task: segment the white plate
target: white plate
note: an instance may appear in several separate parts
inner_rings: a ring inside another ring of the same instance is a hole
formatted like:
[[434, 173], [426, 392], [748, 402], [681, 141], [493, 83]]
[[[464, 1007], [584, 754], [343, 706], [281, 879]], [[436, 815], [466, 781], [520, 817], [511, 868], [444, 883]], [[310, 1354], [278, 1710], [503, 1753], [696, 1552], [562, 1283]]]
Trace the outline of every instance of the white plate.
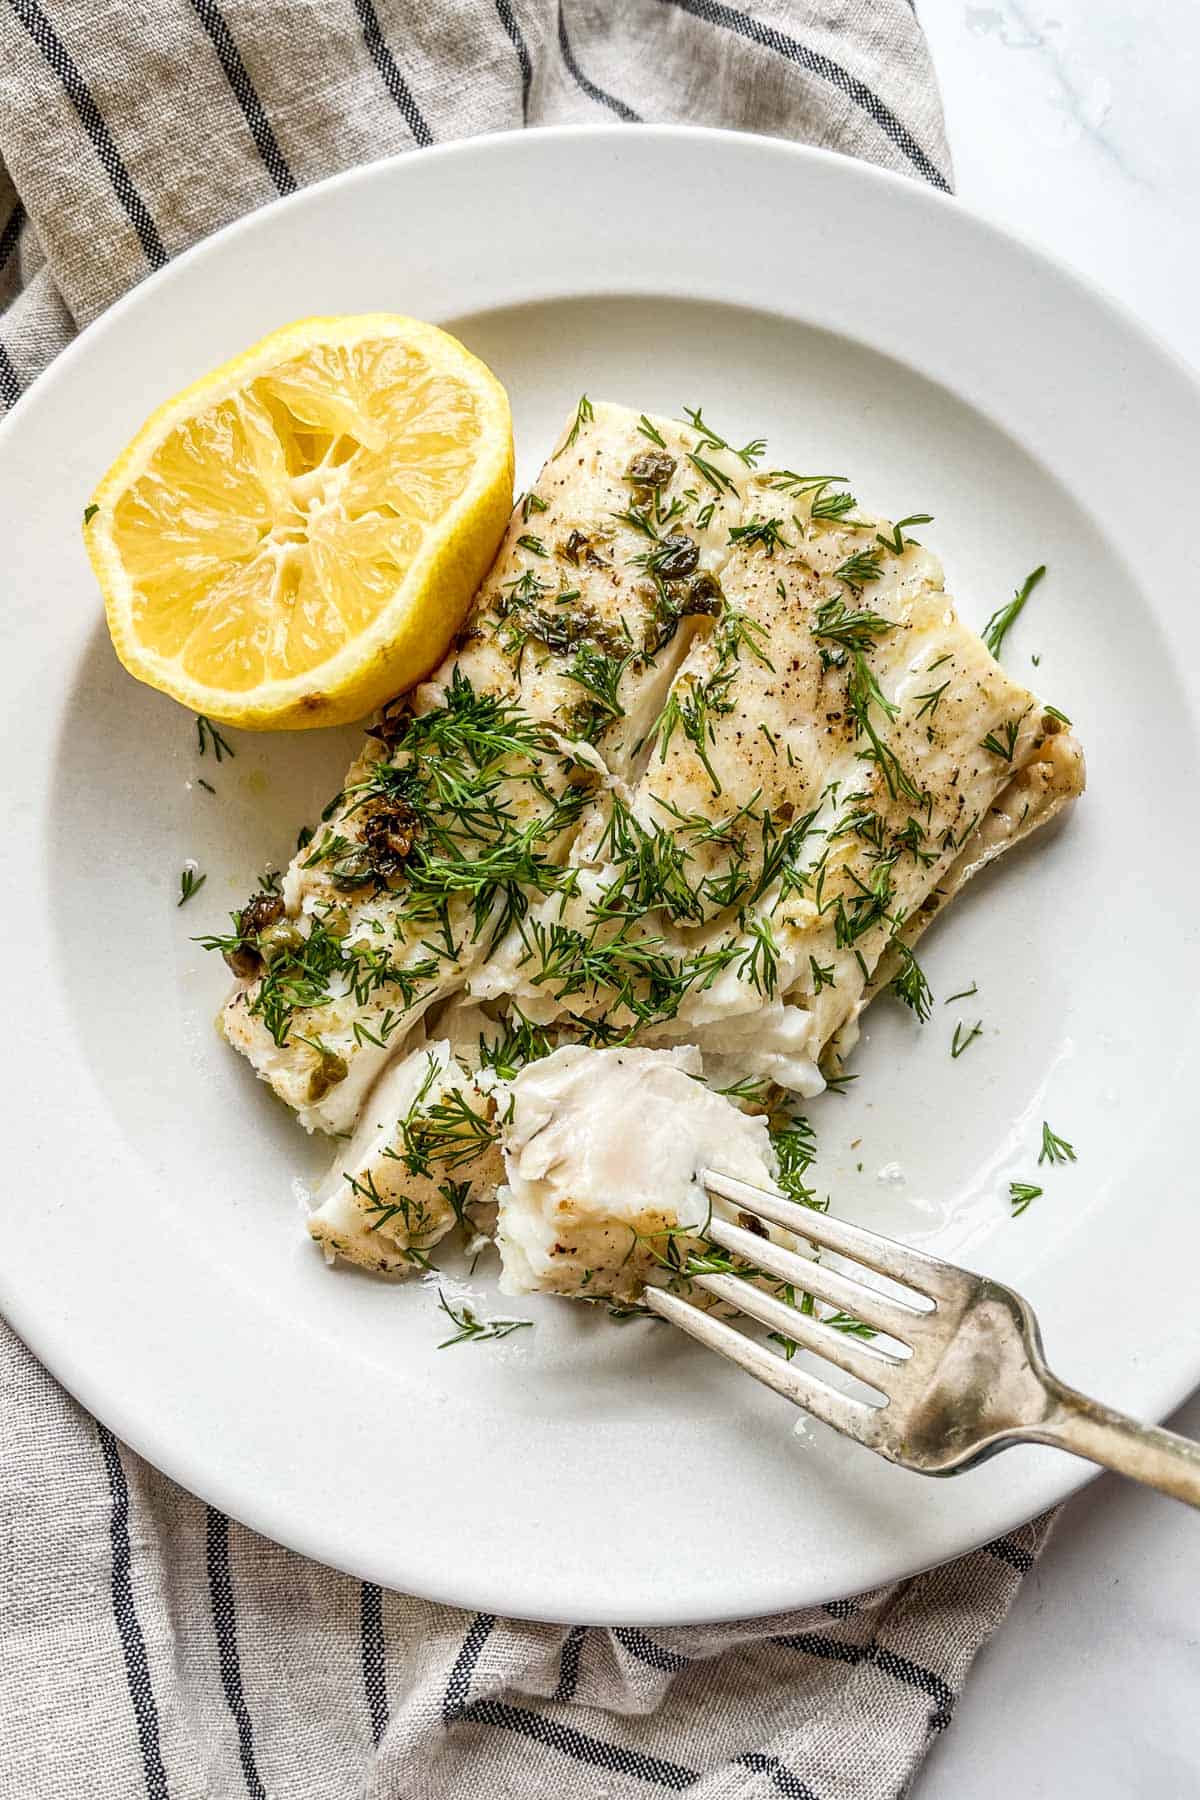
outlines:
[[[814, 1425], [666, 1329], [535, 1301], [536, 1328], [498, 1344], [442, 1350], [433, 1293], [329, 1272], [301, 1234], [292, 1181], [315, 1166], [311, 1146], [211, 1029], [225, 971], [189, 941], [222, 921], [338, 782], [355, 733], [237, 740], [234, 763], [198, 762], [190, 717], [124, 676], [110, 651], [78, 529], [90, 485], [154, 403], [272, 327], [298, 314], [394, 308], [451, 324], [509, 385], [525, 476], [581, 389], [657, 411], [698, 404], [732, 433], [765, 434], [790, 466], [845, 471], [868, 502], [893, 516], [924, 510], [966, 617], [979, 624], [1038, 561], [1051, 571], [1006, 647], [1006, 661], [1074, 717], [1089, 753], [1091, 788], [1069, 822], [977, 884], [930, 938], [927, 963], [939, 996], [978, 983], [978, 999], [938, 1008], [924, 1029], [888, 1001], [871, 1014], [852, 1092], [812, 1107], [834, 1206], [1015, 1282], [1038, 1307], [1059, 1372], [1146, 1417], [1161, 1417], [1197, 1380], [1193, 1166], [1197, 957], [1195, 479], [1200, 462], [1200, 397], [1188, 374], [1110, 304], [1031, 250], [921, 187], [836, 157], [719, 133], [622, 128], [485, 139], [360, 170], [263, 211], [188, 254], [121, 303], [58, 361], [0, 432], [0, 506], [6, 519], [4, 928], [10, 1154], [0, 1205], [0, 1301], [16, 1327], [63, 1382], [145, 1457], [268, 1536], [386, 1585], [496, 1611], [566, 1620], [670, 1623], [766, 1612], [856, 1591], [985, 1542], [1069, 1492], [1086, 1471], [1051, 1451], [1018, 1450], [944, 1485], [894, 1471]], [[1018, 1221], [1008, 1217], [1007, 1180], [1034, 1177], [1042, 1118], [1078, 1147], [1077, 1165], [1043, 1172], [1046, 1194]], [[174, 903], [185, 857], [209, 871], [206, 887], [183, 912]], [[957, 1062], [948, 1055], [953, 1020], [982, 1018], [985, 1035]]]

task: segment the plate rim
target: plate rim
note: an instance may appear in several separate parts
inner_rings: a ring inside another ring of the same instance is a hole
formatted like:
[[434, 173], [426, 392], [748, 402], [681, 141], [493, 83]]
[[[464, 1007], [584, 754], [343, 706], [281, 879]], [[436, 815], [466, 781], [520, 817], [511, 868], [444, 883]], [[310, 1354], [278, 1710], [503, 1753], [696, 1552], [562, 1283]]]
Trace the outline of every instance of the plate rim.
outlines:
[[[629, 146], [628, 125], [547, 127], [528, 132], [500, 132], [387, 157], [340, 172], [240, 217], [185, 251], [126, 294], [81, 332], [38, 381], [32, 382], [0, 425], [0, 448], [4, 448], [35, 402], [71, 380], [76, 361], [91, 354], [107, 329], [141, 306], [151, 304], [174, 282], [187, 282], [197, 263], [288, 209], [298, 212], [342, 189], [389, 179], [392, 171], [449, 159], [472, 160], [499, 147], [535, 157], [562, 143], [599, 138]], [[1189, 363], [1126, 305], [1026, 235], [911, 178], [843, 154], [763, 136], [690, 126], [638, 126], [634, 135], [644, 143], [683, 139], [703, 143], [755, 145], [771, 156], [839, 166], [868, 181], [905, 194], [911, 203], [945, 209], [988, 231], [1050, 271], [1090, 305], [1103, 307], [1124, 335], [1161, 359], [1187, 391], [1200, 416], [1200, 381]], [[196, 1493], [215, 1498], [230, 1515], [324, 1563], [333, 1560], [322, 1545], [290, 1520], [283, 1531], [272, 1525], [269, 1501], [251, 1507], [223, 1480], [188, 1470], [189, 1458], [156, 1454], [153, 1424], [135, 1416], [110, 1394], [94, 1405], [85, 1369], [62, 1373], [73, 1362], [50, 1323], [24, 1322], [20, 1295], [10, 1294], [0, 1265], [0, 1293], [13, 1327], [62, 1384], [147, 1460]], [[547, 1613], [511, 1607], [511, 1589], [502, 1585], [482, 1602], [478, 1583], [468, 1595], [460, 1586], [407, 1576], [386, 1578], [388, 1585], [466, 1607], [485, 1604], [520, 1617], [550, 1617]], [[670, 1624], [688, 1624], [755, 1616], [843, 1596], [815, 1590], [799, 1599], [783, 1596], [769, 1607], [681, 1610], [671, 1614]], [[1161, 1417], [1191, 1392], [1200, 1376], [1200, 1351], [1193, 1372], [1161, 1383], [1154, 1416]], [[954, 1548], [940, 1548], [926, 1561], [896, 1568], [886, 1579], [902, 1579], [985, 1543], [969, 1531]], [[1098, 1473], [1086, 1465], [1069, 1465], [1071, 1479], [1055, 1478], [1051, 1485], [1060, 1500], [1077, 1491]], [[368, 1579], [380, 1579], [378, 1565], [363, 1564], [341, 1550], [333, 1565]], [[637, 1614], [625, 1606], [609, 1622], [664, 1623], [660, 1614]], [[569, 1608], [553, 1616], [597, 1624], [596, 1609], [572, 1613]], [[1024, 1507], [1000, 1530], [1013, 1530], [1031, 1516]], [[854, 1592], [876, 1584], [880, 1576], [873, 1570]]]

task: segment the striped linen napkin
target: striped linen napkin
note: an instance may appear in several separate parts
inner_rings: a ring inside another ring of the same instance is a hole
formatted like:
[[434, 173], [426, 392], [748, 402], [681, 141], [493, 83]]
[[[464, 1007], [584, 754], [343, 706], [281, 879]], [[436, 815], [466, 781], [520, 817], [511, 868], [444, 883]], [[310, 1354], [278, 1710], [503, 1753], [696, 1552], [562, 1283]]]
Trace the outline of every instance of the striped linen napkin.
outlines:
[[[74, 1404], [0, 1323], [0, 1791], [16, 1800], [237, 1800], [625, 1800], [671, 1790], [706, 1800], [881, 1800], [905, 1791], [932, 1735], [946, 1728], [971, 1658], [1004, 1614], [1050, 1527], [1044, 1520], [951, 1565], [853, 1600], [765, 1620], [686, 1630], [568, 1628], [462, 1613], [350, 1579], [260, 1539], [159, 1475]], [[906, 0], [757, 0], [752, 9], [706, 0], [217, 0], [0, 0], [0, 409], [10, 406], [78, 329], [179, 250], [242, 212], [354, 163], [486, 130], [587, 121], [687, 121], [769, 132], [857, 154], [945, 190], [951, 180], [937, 92], [919, 27]]]

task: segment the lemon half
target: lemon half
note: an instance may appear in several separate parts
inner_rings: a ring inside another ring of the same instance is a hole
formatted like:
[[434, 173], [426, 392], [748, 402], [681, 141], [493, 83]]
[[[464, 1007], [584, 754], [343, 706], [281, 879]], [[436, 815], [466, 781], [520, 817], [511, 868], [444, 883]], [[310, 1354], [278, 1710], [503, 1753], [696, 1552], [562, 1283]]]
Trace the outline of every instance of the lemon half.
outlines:
[[426, 674], [444, 653], [495, 553], [512, 505], [512, 421], [505, 390], [486, 366], [437, 327], [394, 314], [305, 319], [280, 329], [158, 408], [103, 478], [86, 510], [84, 532], [117, 654], [132, 675], [215, 720], [250, 729], [290, 729], [339, 724], [361, 717]]

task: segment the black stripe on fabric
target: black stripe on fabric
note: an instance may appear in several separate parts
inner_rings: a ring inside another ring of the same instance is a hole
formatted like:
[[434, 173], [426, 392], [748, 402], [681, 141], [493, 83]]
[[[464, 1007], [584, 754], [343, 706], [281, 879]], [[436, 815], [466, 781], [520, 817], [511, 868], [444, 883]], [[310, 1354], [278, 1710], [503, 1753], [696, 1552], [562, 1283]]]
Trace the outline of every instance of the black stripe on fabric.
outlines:
[[73, 59], [36, 0], [9, 0], [12, 10], [62, 84], [88, 136], [120, 202], [135, 231], [150, 267], [156, 269], [164, 265], [168, 258], [156, 224], [129, 173], [87, 84]]
[[734, 1758], [735, 1763], [757, 1773], [770, 1775], [774, 1787], [789, 1800], [819, 1800], [814, 1790], [776, 1757], [757, 1752], [746, 1752]]
[[496, 1623], [495, 1615], [480, 1613], [473, 1618], [448, 1679], [443, 1702], [443, 1722], [449, 1724], [462, 1714], [468, 1699], [474, 1670], [485, 1643]]
[[361, 1652], [363, 1679], [373, 1741], [377, 1746], [381, 1741], [388, 1723], [389, 1713], [386, 1676], [386, 1662], [382, 1607], [382, 1591], [378, 1585], [364, 1581], [361, 1585]]
[[725, 28], [762, 48], [771, 51], [839, 89], [852, 102], [866, 112], [929, 184], [948, 193], [951, 185], [908, 130], [870, 87], [837, 63], [748, 14], [715, 0], [660, 0], [707, 23]]
[[386, 88], [404, 117], [417, 144], [423, 148], [433, 143], [433, 135], [385, 39], [373, 0], [354, 0], [354, 7], [360, 23], [367, 48]]
[[0, 273], [2, 273], [15, 249], [26, 218], [25, 208], [19, 199], [0, 233]]
[[231, 90], [243, 114], [261, 158], [279, 194], [284, 195], [294, 192], [297, 185], [226, 21], [215, 0], [190, 0], [192, 8], [211, 41]]
[[572, 1627], [563, 1643], [560, 1660], [560, 1676], [555, 1692], [551, 1697], [554, 1701], [567, 1702], [574, 1698], [578, 1682], [582, 1647], [588, 1628], [583, 1626]]
[[1035, 1559], [1032, 1553], [1017, 1543], [1010, 1537], [1001, 1537], [983, 1547], [986, 1553], [1007, 1564], [1021, 1574], [1027, 1573], [1033, 1566]]
[[252, 1727], [243, 1686], [237, 1640], [236, 1619], [229, 1554], [229, 1519], [211, 1505], [207, 1510], [206, 1559], [210, 1601], [223, 1691], [236, 1728], [241, 1768], [246, 1789], [252, 1800], [267, 1800], [256, 1766]]
[[613, 1634], [617, 1641], [634, 1656], [651, 1667], [664, 1672], [678, 1672], [690, 1666], [693, 1659], [658, 1644], [641, 1630], [634, 1628], [615, 1628]]
[[21, 394], [21, 384], [4, 343], [0, 341], [0, 400], [6, 408], [14, 407]]
[[127, 1684], [134, 1713], [148, 1800], [169, 1800], [169, 1790], [161, 1753], [158, 1712], [152, 1686], [146, 1647], [137, 1613], [132, 1580], [132, 1558], [129, 1525], [129, 1491], [116, 1440], [108, 1429], [97, 1421], [97, 1432], [107, 1476], [110, 1497], [111, 1589], [112, 1606], [125, 1665]]
[[480, 1699], [469, 1704], [458, 1715], [459, 1720], [513, 1731], [583, 1763], [675, 1791], [683, 1791], [701, 1779], [698, 1771], [595, 1738], [571, 1727], [564, 1726], [541, 1715], [491, 1699]]
[[513, 45], [521, 71], [522, 83], [522, 102], [523, 118], [527, 123], [529, 94], [532, 78], [532, 65], [527, 46], [510, 0], [495, 0], [496, 11], [503, 26]]
[[823, 1610], [830, 1616], [836, 1620], [842, 1621], [857, 1614], [860, 1610], [858, 1604], [851, 1600], [840, 1600], [824, 1604]]
[[580, 89], [592, 100], [603, 105], [627, 122], [643, 122], [641, 116], [623, 102], [590, 80], [582, 70], [575, 58], [568, 38], [561, 1], [559, 0], [558, 11], [558, 38], [560, 50], [566, 68]]
[[892, 1678], [925, 1693], [938, 1702], [938, 1707], [929, 1717], [930, 1730], [943, 1730], [949, 1723], [957, 1695], [941, 1677], [895, 1652], [875, 1644], [859, 1645], [841, 1642], [815, 1633], [778, 1636], [770, 1641], [804, 1654], [854, 1665], [864, 1662], [870, 1663]]

